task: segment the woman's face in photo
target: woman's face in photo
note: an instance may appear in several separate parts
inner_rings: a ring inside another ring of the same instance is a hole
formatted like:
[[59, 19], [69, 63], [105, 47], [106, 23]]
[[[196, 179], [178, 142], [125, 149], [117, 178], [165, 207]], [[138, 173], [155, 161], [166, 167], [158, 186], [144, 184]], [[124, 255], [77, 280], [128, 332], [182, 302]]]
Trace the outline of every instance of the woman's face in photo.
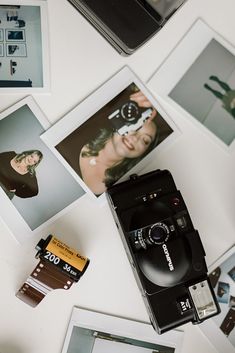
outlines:
[[123, 136], [116, 133], [113, 136], [113, 145], [116, 152], [120, 157], [127, 158], [135, 158], [139, 157], [144, 154], [156, 137], [157, 129], [156, 125], [151, 121], [146, 121], [143, 125], [139, 130], [130, 132], [126, 135]]
[[38, 163], [39, 161], [39, 157], [37, 153], [35, 152], [31, 154], [26, 156], [25, 159], [25, 161], [26, 165], [31, 166], [32, 166]]

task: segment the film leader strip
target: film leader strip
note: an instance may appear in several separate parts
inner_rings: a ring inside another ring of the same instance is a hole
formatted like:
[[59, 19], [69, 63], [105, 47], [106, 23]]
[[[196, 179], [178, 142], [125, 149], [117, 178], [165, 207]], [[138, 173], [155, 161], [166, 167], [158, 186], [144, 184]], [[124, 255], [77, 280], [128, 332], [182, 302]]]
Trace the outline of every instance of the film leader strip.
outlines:
[[55, 266], [42, 259], [41, 260], [16, 294], [16, 296], [27, 304], [33, 307], [37, 306], [46, 295], [51, 291], [55, 289], [63, 289], [68, 290], [72, 285], [75, 281], [70, 277], [62, 272]]

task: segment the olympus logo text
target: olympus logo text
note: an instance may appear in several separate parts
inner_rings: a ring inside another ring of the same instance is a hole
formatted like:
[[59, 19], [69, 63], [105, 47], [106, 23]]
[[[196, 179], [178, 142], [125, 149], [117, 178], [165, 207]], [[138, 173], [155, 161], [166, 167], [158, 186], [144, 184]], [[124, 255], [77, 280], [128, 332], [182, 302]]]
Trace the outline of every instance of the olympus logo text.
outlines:
[[170, 271], [173, 271], [174, 269], [174, 268], [169, 252], [167, 247], [166, 244], [163, 244], [162, 246], [164, 253], [165, 254], [168, 265]]

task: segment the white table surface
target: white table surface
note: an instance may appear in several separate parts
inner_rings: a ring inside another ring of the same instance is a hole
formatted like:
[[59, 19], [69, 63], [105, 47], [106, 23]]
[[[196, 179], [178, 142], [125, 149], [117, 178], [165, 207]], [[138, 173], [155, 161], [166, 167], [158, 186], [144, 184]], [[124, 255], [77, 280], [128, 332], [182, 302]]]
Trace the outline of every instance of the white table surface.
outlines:
[[[61, 351], [71, 311], [74, 305], [107, 313], [148, 322], [148, 316], [125, 253], [107, 203], [101, 207], [86, 194], [77, 207], [56, 221], [24, 244], [19, 245], [11, 235], [4, 224], [0, 221], [1, 246], [0, 251], [1, 298], [0, 303], [0, 353], [57, 353]], [[112, 75], [125, 65], [129, 65], [143, 82], [147, 81], [195, 20], [200, 17], [229, 41], [235, 45], [234, 0], [189, 0], [156, 36], [129, 58], [120, 56], [66, 0], [48, 0], [51, 71], [51, 95], [34, 95], [35, 99], [51, 123], [56, 122]], [[156, 158], [146, 169], [167, 168], [171, 171], [186, 201], [195, 226], [199, 230], [207, 255], [208, 266], [234, 243], [235, 218], [234, 213], [234, 154], [227, 154], [217, 145], [203, 138], [198, 151], [196, 149], [198, 131], [189, 124], [177, 142], [175, 148]], [[36, 309], [31, 308], [15, 297], [15, 293], [32, 270], [36, 263], [34, 247], [40, 238], [45, 237], [51, 232], [91, 259], [90, 266], [82, 279], [68, 291], [59, 290], [51, 292]], [[183, 327], [185, 334], [182, 353], [213, 353], [217, 352], [197, 326], [188, 324]], [[1, 96], [0, 109], [3, 110], [24, 97], [16, 94]], [[180, 120], [169, 107], [164, 107], [171, 117]]]

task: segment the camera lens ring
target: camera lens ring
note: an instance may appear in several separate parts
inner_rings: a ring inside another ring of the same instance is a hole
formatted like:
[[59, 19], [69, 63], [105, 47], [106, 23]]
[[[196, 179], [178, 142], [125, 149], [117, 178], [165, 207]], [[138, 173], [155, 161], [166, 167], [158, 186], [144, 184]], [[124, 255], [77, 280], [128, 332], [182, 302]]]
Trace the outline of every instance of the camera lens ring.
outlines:
[[168, 227], [165, 223], [159, 222], [152, 224], [148, 231], [148, 237], [151, 243], [158, 245], [160, 245], [167, 241], [168, 240], [170, 235], [170, 231]]
[[121, 107], [120, 111], [123, 118], [125, 120], [130, 122], [136, 120], [139, 115], [139, 111], [138, 106], [135, 102], [127, 102]]

